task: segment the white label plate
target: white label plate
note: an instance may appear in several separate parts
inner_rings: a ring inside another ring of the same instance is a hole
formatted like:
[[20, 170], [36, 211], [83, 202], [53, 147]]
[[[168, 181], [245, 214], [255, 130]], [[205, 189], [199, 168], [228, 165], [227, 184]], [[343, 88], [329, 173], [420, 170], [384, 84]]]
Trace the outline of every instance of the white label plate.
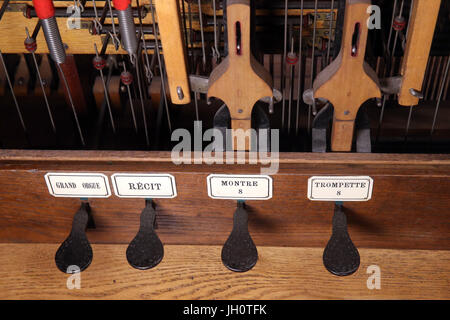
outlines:
[[119, 173], [111, 175], [114, 191], [116, 196], [124, 198], [173, 198], [177, 196], [175, 177], [169, 174], [152, 174], [130, 173]]
[[45, 180], [50, 194], [56, 197], [65, 197], [88, 198], [108, 198], [111, 194], [108, 177], [103, 174], [97, 173], [64, 173], [58, 172], [52, 173], [50, 172], [45, 175]]
[[215, 174], [210, 174], [207, 178], [207, 184], [208, 194], [211, 198], [216, 199], [254, 200], [267, 200], [272, 198], [272, 192], [273, 186], [271, 177], [266, 175], [237, 175]]
[[308, 178], [308, 199], [315, 201], [367, 201], [371, 199], [373, 186], [373, 178], [366, 176], [316, 176]]

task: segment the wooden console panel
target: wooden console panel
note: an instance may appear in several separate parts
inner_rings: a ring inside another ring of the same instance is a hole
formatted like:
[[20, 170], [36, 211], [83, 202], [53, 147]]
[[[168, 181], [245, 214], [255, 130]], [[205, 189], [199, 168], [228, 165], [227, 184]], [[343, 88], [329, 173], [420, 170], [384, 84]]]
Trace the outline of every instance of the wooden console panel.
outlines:
[[[345, 202], [344, 207], [348, 216], [350, 235], [357, 247], [399, 249], [417, 249], [450, 250], [450, 159], [448, 155], [342, 154], [280, 153], [278, 173], [273, 175], [273, 198], [266, 201], [247, 201], [249, 212], [249, 230], [257, 246], [292, 247], [325, 247], [331, 233], [331, 221], [334, 206], [333, 202], [315, 202], [307, 199], [307, 179], [314, 175], [367, 175], [375, 179], [372, 199], [366, 202]], [[236, 205], [236, 201], [210, 199], [207, 194], [206, 177], [211, 173], [260, 174], [260, 166], [247, 164], [221, 165], [174, 165], [169, 152], [89, 151], [63, 151], [1, 150], [0, 155], [0, 243], [61, 243], [69, 233], [73, 216], [79, 207], [81, 200], [74, 198], [56, 198], [50, 195], [43, 177], [48, 172], [99, 172], [109, 176], [115, 173], [126, 172], [152, 173], [157, 172], [171, 173], [176, 178], [178, 197], [171, 199], [154, 199], [157, 206], [157, 233], [165, 245], [223, 245], [232, 229], [232, 218]], [[86, 232], [91, 243], [104, 244], [127, 244], [134, 238], [139, 226], [139, 216], [145, 204], [143, 199], [125, 199], [113, 195], [108, 199], [89, 199], [96, 227]]]

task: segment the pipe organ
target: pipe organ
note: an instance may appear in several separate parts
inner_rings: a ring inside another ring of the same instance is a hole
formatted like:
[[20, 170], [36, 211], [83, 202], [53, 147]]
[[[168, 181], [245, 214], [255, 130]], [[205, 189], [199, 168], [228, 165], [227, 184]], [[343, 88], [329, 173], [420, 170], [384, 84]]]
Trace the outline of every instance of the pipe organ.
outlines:
[[[59, 298], [239, 299], [374, 298], [449, 299], [448, 280], [450, 197], [450, 2], [443, 0], [221, 0], [32, 0], [0, 0], [0, 198], [1, 298]], [[385, 291], [362, 289], [371, 265], [377, 265], [387, 275]], [[87, 288], [75, 294], [66, 288], [66, 277], [79, 272]], [[104, 275], [111, 267], [112, 277], [123, 276], [121, 286]], [[401, 268], [415, 269], [410, 279]]]

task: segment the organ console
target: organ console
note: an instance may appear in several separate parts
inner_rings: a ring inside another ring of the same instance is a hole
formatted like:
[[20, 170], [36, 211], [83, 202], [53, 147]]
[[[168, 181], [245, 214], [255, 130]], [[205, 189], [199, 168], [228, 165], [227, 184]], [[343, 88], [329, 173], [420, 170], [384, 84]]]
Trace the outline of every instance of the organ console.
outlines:
[[[449, 1], [436, 0], [275, 0], [76, 0], [0, 0], [0, 245], [5, 272], [0, 271], [0, 298], [82, 298], [108, 297], [210, 299], [389, 298], [449, 298], [446, 270], [450, 247], [448, 220], [450, 216], [450, 44]], [[365, 291], [368, 267], [375, 265], [387, 274], [385, 291]], [[66, 274], [82, 273], [89, 287], [75, 294], [66, 290]], [[414, 282], [401, 270], [407, 266], [413, 274]], [[44, 284], [48, 278], [62, 286]]]

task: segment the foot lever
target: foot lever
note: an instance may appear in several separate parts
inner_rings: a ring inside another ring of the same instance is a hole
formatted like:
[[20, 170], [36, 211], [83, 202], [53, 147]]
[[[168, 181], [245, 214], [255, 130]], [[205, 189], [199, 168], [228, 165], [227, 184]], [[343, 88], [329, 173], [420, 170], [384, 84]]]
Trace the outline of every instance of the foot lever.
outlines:
[[358, 268], [360, 264], [360, 257], [357, 249], [350, 238], [347, 229], [347, 218], [343, 210], [342, 204], [336, 203], [332, 222], [333, 224], [332, 235], [323, 253], [323, 263], [327, 270], [333, 274], [340, 276], [346, 276], [355, 272]]
[[60, 246], [55, 255], [55, 261], [58, 269], [65, 273], [72, 273], [79, 269], [80, 272], [86, 269], [90, 264], [93, 258], [93, 254], [91, 246], [86, 235], [86, 230], [89, 223], [93, 225], [93, 221], [91, 216], [89, 203], [83, 202], [80, 208], [74, 216], [73, 220], [71, 233]]
[[146, 206], [143, 210], [140, 217], [140, 227], [138, 232], [127, 248], [126, 255], [128, 261], [131, 266], [137, 269], [143, 270], [152, 268], [158, 265], [164, 257], [164, 250], [163, 245], [154, 229], [156, 218], [156, 211], [154, 208], [152, 200], [146, 200]]
[[248, 231], [248, 213], [245, 207], [245, 202], [238, 202], [237, 208], [234, 214], [233, 229], [222, 250], [222, 262], [230, 270], [238, 272], [244, 272], [249, 270], [256, 264], [258, 257], [257, 249]]

